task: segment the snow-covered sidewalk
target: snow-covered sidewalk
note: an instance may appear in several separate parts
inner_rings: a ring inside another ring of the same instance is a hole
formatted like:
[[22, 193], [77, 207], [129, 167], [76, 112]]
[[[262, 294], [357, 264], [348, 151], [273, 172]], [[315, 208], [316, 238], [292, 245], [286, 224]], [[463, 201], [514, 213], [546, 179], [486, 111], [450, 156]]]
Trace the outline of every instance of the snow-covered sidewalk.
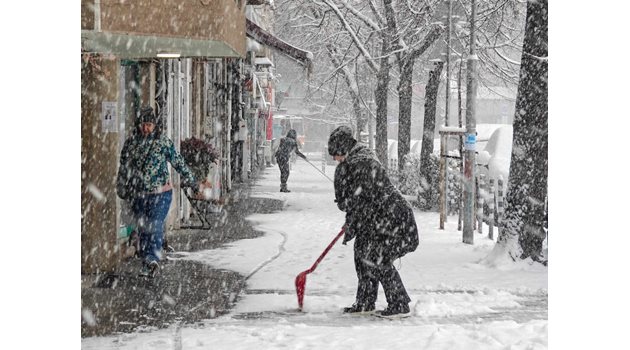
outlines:
[[[279, 172], [277, 168], [269, 168], [255, 186], [253, 196], [283, 199], [286, 203], [283, 211], [272, 214], [257, 214], [247, 217], [258, 229], [267, 233], [263, 237], [235, 242], [221, 249], [186, 254], [183, 258], [201, 261], [214, 267], [237, 271], [248, 277], [245, 293], [239, 297], [231, 313], [196, 325], [175, 325], [169, 329], [116, 336], [87, 338], [81, 340], [83, 349], [264, 349], [384, 349], [394, 347], [400, 349], [546, 349], [548, 341], [547, 300], [547, 267], [526, 262], [489, 267], [478, 263], [492, 249], [494, 242], [477, 233], [474, 245], [462, 244], [455, 217], [450, 217], [443, 231], [438, 229], [438, 213], [415, 212], [420, 232], [420, 247], [395, 263], [412, 299], [412, 317], [394, 321], [367, 316], [341, 316], [340, 309], [353, 303], [356, 287], [352, 243], [345, 246], [338, 242], [315, 271], [307, 276], [304, 313], [296, 313], [297, 303], [294, 284], [295, 276], [310, 266], [339, 231], [344, 221], [344, 214], [335, 206], [332, 182], [300, 159], [294, 165], [288, 182], [291, 193], [279, 193]], [[376, 308], [384, 308], [386, 304], [381, 287]], [[334, 167], [328, 166], [325, 171], [329, 177], [333, 177]]]

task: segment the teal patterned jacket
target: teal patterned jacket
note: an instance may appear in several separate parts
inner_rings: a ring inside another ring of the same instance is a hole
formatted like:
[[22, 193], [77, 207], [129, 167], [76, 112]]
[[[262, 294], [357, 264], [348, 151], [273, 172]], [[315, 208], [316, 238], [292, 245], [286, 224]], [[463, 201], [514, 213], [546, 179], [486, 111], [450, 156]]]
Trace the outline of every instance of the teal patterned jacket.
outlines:
[[176, 150], [172, 141], [163, 134], [157, 137], [153, 134], [145, 138], [140, 134], [134, 134], [125, 141], [123, 148], [121, 152], [118, 177], [117, 182], [125, 181], [135, 175], [142, 179], [142, 183], [140, 192], [152, 192], [168, 183], [170, 179], [167, 163], [171, 163], [173, 167], [181, 176], [181, 187], [191, 187], [194, 191], [198, 191], [198, 185], [196, 179], [183, 158]]

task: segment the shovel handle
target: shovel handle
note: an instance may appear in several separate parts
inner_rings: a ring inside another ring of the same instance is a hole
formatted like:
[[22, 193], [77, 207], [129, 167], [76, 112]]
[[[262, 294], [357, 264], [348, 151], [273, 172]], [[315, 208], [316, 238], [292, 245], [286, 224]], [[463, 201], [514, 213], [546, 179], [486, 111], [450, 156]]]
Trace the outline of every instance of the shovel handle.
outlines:
[[320, 173], [330, 181], [333, 183], [334, 183], [334, 180], [333, 180], [329, 177], [323, 172], [308, 160], [307, 159], [303, 159], [312, 166]]
[[309, 270], [307, 270], [307, 273], [310, 273], [314, 271], [317, 266], [326, 255], [340, 237], [344, 234], [345, 230], [345, 226], [344, 226], [337, 235], [318, 258]]

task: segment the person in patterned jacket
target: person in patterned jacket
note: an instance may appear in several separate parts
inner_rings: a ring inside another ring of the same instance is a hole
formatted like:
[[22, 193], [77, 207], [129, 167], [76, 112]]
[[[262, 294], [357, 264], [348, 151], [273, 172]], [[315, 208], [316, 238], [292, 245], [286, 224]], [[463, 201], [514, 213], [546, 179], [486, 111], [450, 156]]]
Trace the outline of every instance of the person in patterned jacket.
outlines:
[[198, 183], [193, 174], [186, 164], [183, 158], [176, 150], [173, 142], [156, 128], [157, 118], [152, 107], [143, 107], [139, 116], [139, 126], [125, 141], [120, 157], [120, 162], [117, 179], [117, 193], [120, 198], [130, 202], [132, 212], [136, 221], [140, 241], [139, 248], [139, 254], [143, 261], [142, 274], [154, 277], [159, 271], [159, 263], [162, 253], [164, 223], [169, 210], [172, 198], [172, 187], [169, 174], [168, 163], [180, 174], [181, 186], [190, 188], [196, 193], [195, 197], [200, 197], [204, 189], [211, 185], [206, 181]]

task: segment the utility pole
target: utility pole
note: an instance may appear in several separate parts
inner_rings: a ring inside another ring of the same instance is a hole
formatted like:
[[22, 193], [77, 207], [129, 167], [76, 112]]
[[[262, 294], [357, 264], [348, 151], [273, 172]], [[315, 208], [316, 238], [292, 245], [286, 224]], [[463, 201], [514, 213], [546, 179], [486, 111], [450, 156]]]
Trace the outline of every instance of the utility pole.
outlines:
[[450, 61], [451, 51], [451, 40], [452, 6], [452, 0], [448, 0], [448, 13], [447, 24], [446, 57], [446, 94], [445, 117], [445, 126], [449, 127], [449, 123], [450, 97], [450, 85], [451, 69]]
[[472, 4], [470, 24], [470, 52], [467, 61], [467, 87], [466, 110], [466, 129], [465, 142], [464, 179], [464, 204], [463, 227], [463, 242], [469, 244], [474, 244], [474, 239], [473, 221], [474, 215], [474, 193], [473, 193], [475, 177], [476, 124], [476, 101], [477, 85], [475, 77], [478, 58], [475, 51], [475, 26], [476, 4], [475, 0], [472, 0]]

